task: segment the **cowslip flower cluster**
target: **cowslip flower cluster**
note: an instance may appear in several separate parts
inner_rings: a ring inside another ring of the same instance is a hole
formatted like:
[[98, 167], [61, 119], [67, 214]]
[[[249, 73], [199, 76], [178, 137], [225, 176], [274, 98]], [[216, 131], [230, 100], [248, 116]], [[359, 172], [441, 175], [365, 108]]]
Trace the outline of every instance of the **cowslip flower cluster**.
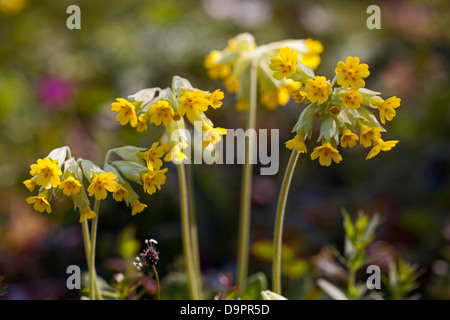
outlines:
[[[260, 46], [256, 45], [254, 37], [248, 33], [241, 33], [229, 40], [227, 46], [221, 50], [212, 50], [205, 58], [204, 65], [210, 78], [214, 80], [222, 80], [228, 92], [236, 94], [236, 110], [246, 112], [249, 108], [250, 84], [250, 68], [253, 62], [257, 64], [257, 73], [259, 93], [258, 97], [259, 103], [269, 110], [275, 110], [280, 106], [286, 105], [289, 101], [292, 94], [299, 88], [297, 83], [287, 78], [296, 71], [298, 61], [313, 69], [317, 68], [321, 61], [320, 54], [324, 51], [321, 42], [309, 38], [305, 40], [291, 40], [275, 42]], [[286, 48], [280, 51], [280, 56], [271, 61], [271, 65], [276, 65], [278, 70], [272, 78], [267, 57], [273, 56], [281, 48]], [[289, 47], [295, 48], [297, 55], [291, 55]]]
[[[291, 94], [296, 103], [308, 103], [307, 107], [303, 109], [293, 130], [296, 134], [294, 138], [286, 142], [286, 147], [291, 150], [295, 148], [300, 153], [307, 153], [305, 139], [311, 137], [314, 124], [322, 118], [318, 140], [322, 146], [315, 147], [311, 155], [312, 160], [319, 159], [319, 163], [323, 166], [330, 166], [332, 162], [338, 163], [343, 160], [338, 150], [339, 145], [344, 148], [356, 146], [358, 141], [362, 146], [367, 148], [372, 147], [366, 158], [371, 159], [381, 151], [391, 150], [398, 142], [397, 140], [385, 141], [381, 138], [381, 133], [386, 131], [375, 116], [369, 109], [379, 110], [379, 119], [383, 125], [394, 118], [396, 114], [396, 110], [400, 105], [401, 100], [395, 96], [385, 100], [380, 97], [380, 93], [365, 88], [365, 80], [370, 74], [368, 65], [360, 62], [359, 57], [348, 57], [343, 61], [339, 61], [335, 69], [335, 78], [331, 81], [322, 76], [316, 76], [312, 70], [298, 61], [297, 53], [287, 46], [279, 50], [279, 54], [272, 58], [270, 66], [275, 78], [286, 78], [296, 82], [298, 88]], [[335, 84], [340, 85], [333, 88]]]
[[[79, 223], [96, 217], [96, 213], [92, 210], [90, 197], [98, 201], [106, 199], [110, 193], [115, 201], [124, 201], [127, 206], [131, 206], [132, 215], [142, 212], [147, 206], [139, 201], [139, 196], [132, 188], [126, 178], [133, 180], [143, 185], [147, 184], [150, 188], [154, 184], [159, 190], [165, 182], [164, 170], [155, 171], [154, 167], [150, 168], [142, 163], [143, 162], [136, 154], [144, 152], [143, 148], [127, 147], [119, 148], [108, 151], [104, 167], [100, 168], [89, 160], [72, 157], [70, 148], [66, 146], [52, 150], [48, 156], [42, 159], [38, 159], [37, 163], [30, 165], [30, 173], [32, 177], [23, 182], [30, 192], [34, 192], [38, 187], [38, 195], [29, 197], [25, 200], [37, 211], [51, 213], [51, 202], [53, 198], [61, 200], [65, 197], [71, 198], [75, 207], [80, 213]], [[158, 179], [150, 183], [140, 177], [152, 172]], [[123, 159], [109, 162], [109, 155], [114, 152]]]
[[145, 192], [154, 192], [162, 180], [162, 173], [154, 173], [153, 168], [158, 172], [162, 164], [158, 159], [165, 153], [164, 161], [174, 161], [176, 164], [186, 160], [191, 156], [184, 151], [190, 147], [188, 143], [189, 139], [186, 135], [185, 126], [185, 117], [193, 125], [194, 129], [201, 133], [203, 140], [201, 145], [205, 148], [212, 148], [221, 141], [221, 137], [226, 134], [226, 129], [214, 126], [212, 122], [205, 114], [210, 107], [216, 109], [223, 105], [224, 93], [218, 89], [212, 92], [206, 91], [193, 87], [187, 79], [176, 76], [172, 80], [172, 86], [164, 89], [158, 88], [143, 89], [133, 95], [128, 96], [129, 99], [117, 98], [117, 102], [112, 103], [111, 110], [118, 113], [116, 118], [122, 125], [129, 124], [140, 132], [148, 130], [148, 123], [157, 126], [165, 126], [165, 131], [160, 140], [161, 145], [155, 144], [144, 154], [140, 154], [141, 158], [146, 160], [150, 173], [142, 177], [148, 184], [144, 183]]

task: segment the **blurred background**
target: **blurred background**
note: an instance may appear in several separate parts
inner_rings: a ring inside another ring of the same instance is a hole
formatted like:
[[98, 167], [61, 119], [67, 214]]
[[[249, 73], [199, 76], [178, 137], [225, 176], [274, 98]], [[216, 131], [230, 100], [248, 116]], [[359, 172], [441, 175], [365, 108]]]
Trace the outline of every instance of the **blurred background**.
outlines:
[[[24, 201], [30, 194], [22, 182], [29, 178], [29, 166], [58, 146], [69, 145], [74, 156], [101, 164], [108, 149], [129, 144], [149, 148], [157, 135], [149, 131], [143, 134], [128, 126], [121, 127], [110, 108], [112, 102], [144, 88], [169, 86], [173, 75], [185, 77], [196, 87], [206, 90], [223, 89], [226, 95], [223, 107], [207, 113], [218, 127], [245, 128], [245, 115], [235, 111], [233, 95], [227, 93], [220, 82], [209, 80], [202, 61], [212, 49], [222, 50], [230, 38], [242, 32], [252, 32], [258, 45], [285, 39], [313, 38], [321, 41], [325, 49], [317, 74], [332, 78], [337, 61], [356, 55], [369, 65], [371, 73], [365, 87], [381, 92], [384, 99], [394, 95], [403, 99], [396, 118], [387, 124], [386, 140], [400, 140], [394, 149], [366, 162], [366, 151], [359, 147], [341, 150], [343, 161], [326, 168], [302, 154], [297, 165], [286, 210], [285, 240], [291, 263], [284, 271], [284, 295], [291, 299], [316, 299], [321, 297], [314, 280], [326, 271], [318, 260], [331, 262], [323, 248], [332, 245], [342, 252], [344, 241], [341, 208], [354, 215], [360, 210], [370, 214], [380, 213], [385, 219], [370, 250], [418, 264], [423, 271], [416, 292], [423, 299], [450, 299], [450, 105], [449, 77], [450, 3], [446, 1], [321, 1], [221, 0], [109, 1], [66, 1], [0, 0], [0, 271], [9, 292], [0, 299], [77, 299], [80, 293], [66, 288], [66, 267], [75, 264], [86, 270], [81, 229], [71, 201], [52, 202], [52, 214], [38, 213]], [[183, 270], [176, 171], [169, 165], [168, 179], [161, 191], [151, 196], [139, 193], [149, 208], [133, 218], [125, 204], [107, 200], [102, 203], [98, 235], [97, 268], [99, 275], [109, 282], [127, 259], [131, 261], [144, 246], [144, 238], [158, 239], [160, 278], [167, 283]], [[196, 165], [192, 168], [204, 283], [215, 293], [234, 283], [241, 171], [241, 165]], [[281, 147], [279, 174], [272, 176], [259, 176], [259, 167], [255, 166], [253, 189], [250, 275], [261, 270], [270, 281], [271, 264], [267, 256], [271, 241], [278, 192], [290, 151]], [[258, 110], [258, 128], [280, 128], [280, 144], [292, 138], [291, 130], [304, 106], [292, 102], [273, 111]], [[381, 30], [368, 30], [366, 7], [375, 3], [381, 7]], [[81, 9], [81, 30], [68, 30], [66, 7], [76, 3]], [[315, 140], [307, 142], [309, 152], [316, 146]], [[377, 262], [385, 270], [385, 259]]]

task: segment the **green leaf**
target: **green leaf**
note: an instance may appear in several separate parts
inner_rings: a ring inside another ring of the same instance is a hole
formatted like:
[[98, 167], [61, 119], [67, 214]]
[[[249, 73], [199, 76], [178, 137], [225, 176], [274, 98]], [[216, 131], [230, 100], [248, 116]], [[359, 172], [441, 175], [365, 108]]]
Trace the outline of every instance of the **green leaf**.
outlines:
[[248, 278], [246, 287], [243, 288], [240, 293], [239, 296], [242, 300], [257, 300], [261, 299], [261, 292], [267, 289], [268, 284], [266, 276], [261, 272], [252, 275]]
[[139, 162], [141, 160], [135, 155], [139, 152], [145, 152], [146, 148], [139, 147], [133, 146], [122, 146], [124, 147], [115, 148], [110, 150], [110, 152], [113, 152], [123, 159], [123, 160], [135, 162]]
[[332, 115], [327, 115], [323, 121], [320, 127], [320, 132], [318, 140], [319, 141], [323, 140], [321, 139], [329, 140], [334, 139], [338, 145], [339, 141], [339, 130], [335, 117], [331, 116]]
[[308, 136], [312, 136], [311, 135], [312, 128], [316, 119], [315, 114], [319, 106], [315, 103], [311, 103], [304, 109], [300, 115], [298, 120], [292, 132], [298, 132], [302, 129]]
[[138, 183], [143, 183], [141, 182], [140, 173], [143, 172], [148, 171], [147, 167], [135, 162], [123, 161], [119, 160], [117, 161], [113, 161], [111, 164], [119, 170], [125, 178]]
[[346, 234], [349, 238], [350, 239], [354, 239], [355, 233], [355, 229], [354, 229], [352, 221], [350, 215], [344, 211], [342, 212], [344, 219], [344, 229]]
[[98, 174], [101, 174], [105, 172], [98, 166], [89, 160], [81, 159], [82, 158], [78, 159], [78, 160], [85, 176], [88, 180], [90, 183], [94, 172]]

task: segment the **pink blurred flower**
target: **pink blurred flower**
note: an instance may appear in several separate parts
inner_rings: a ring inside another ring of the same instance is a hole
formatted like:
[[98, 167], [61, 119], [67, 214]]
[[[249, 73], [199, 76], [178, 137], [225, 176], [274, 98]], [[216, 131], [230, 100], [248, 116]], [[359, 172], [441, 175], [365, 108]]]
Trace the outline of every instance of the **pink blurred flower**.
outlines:
[[74, 99], [75, 95], [75, 87], [70, 81], [58, 76], [49, 76], [41, 80], [38, 85], [38, 92], [39, 98], [41, 102], [46, 108], [51, 109], [60, 109], [65, 107]]

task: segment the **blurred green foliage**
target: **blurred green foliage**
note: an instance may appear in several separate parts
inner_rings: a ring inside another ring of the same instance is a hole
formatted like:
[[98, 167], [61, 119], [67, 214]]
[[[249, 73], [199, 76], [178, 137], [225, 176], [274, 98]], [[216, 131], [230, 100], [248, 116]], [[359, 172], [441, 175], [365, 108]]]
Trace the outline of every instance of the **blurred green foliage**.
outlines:
[[[315, 299], [321, 297], [313, 281], [321, 271], [314, 262], [327, 244], [343, 245], [345, 235], [341, 227], [340, 207], [346, 207], [350, 211], [380, 212], [385, 218], [378, 237], [366, 250], [404, 258], [425, 267], [418, 290], [426, 299], [450, 299], [450, 293], [450, 138], [449, 44], [450, 4], [446, 1], [381, 1], [381, 30], [367, 30], [366, 25], [368, 1], [229, 0], [226, 5], [220, 0], [182, 0], [148, 1], [140, 0], [117, 2], [80, 0], [70, 2], [81, 7], [81, 30], [67, 30], [66, 25], [68, 3], [63, 1], [16, 1], [16, 8], [1, 0], [0, 5], [0, 201], [0, 271], [9, 287], [4, 299], [80, 298], [79, 292], [71, 292], [65, 287], [66, 267], [71, 264], [85, 265], [81, 232], [70, 202], [55, 203], [49, 216], [35, 212], [25, 202], [28, 192], [21, 182], [28, 178], [30, 165], [56, 147], [69, 144], [75, 156], [101, 162], [106, 150], [129, 144], [148, 148], [158, 132], [139, 134], [132, 128], [119, 126], [109, 106], [118, 97], [124, 97], [143, 88], [169, 85], [173, 74], [188, 78], [194, 86], [209, 89], [220, 87], [220, 83], [208, 80], [202, 61], [211, 50], [225, 47], [228, 39], [243, 31], [251, 32], [259, 44], [291, 38], [298, 39], [311, 37], [322, 41], [325, 50], [317, 73], [330, 77], [337, 62], [348, 56], [358, 56], [371, 68], [366, 87], [403, 99], [396, 118], [388, 124], [389, 139], [401, 140], [397, 147], [367, 162], [358, 148], [342, 151], [343, 163], [326, 168], [304, 156], [300, 157], [293, 180], [286, 213], [285, 246], [294, 249], [292, 272], [299, 277], [285, 276], [284, 295], [289, 298]], [[142, 196], [150, 208], [134, 218], [124, 205], [105, 201], [99, 221], [98, 273], [109, 281], [118, 270], [125, 271], [126, 267], [111, 263], [111, 258], [129, 258], [138, 245], [129, 232], [143, 245], [143, 239], [150, 237], [158, 240], [161, 260], [157, 266], [163, 286], [174, 288], [161, 291], [162, 298], [183, 297], [183, 267], [180, 263], [181, 247], [176, 173], [169, 170], [167, 182], [162, 191], [153, 197]], [[234, 273], [241, 165], [195, 165], [193, 170], [202, 267], [206, 285], [213, 294], [231, 288]], [[277, 194], [289, 152], [281, 148], [280, 153], [280, 173], [274, 176], [254, 176], [251, 241], [255, 243], [271, 240]], [[290, 131], [303, 106], [291, 103], [273, 112], [258, 110], [258, 128], [280, 128], [281, 143], [291, 138]], [[212, 121], [220, 127], [237, 128], [245, 126], [245, 115], [235, 112], [233, 96], [226, 93], [224, 106], [212, 114]], [[270, 262], [259, 254], [253, 254], [250, 275], [261, 271], [267, 276], [271, 275]], [[383, 259], [379, 263], [386, 274], [389, 268]]]

